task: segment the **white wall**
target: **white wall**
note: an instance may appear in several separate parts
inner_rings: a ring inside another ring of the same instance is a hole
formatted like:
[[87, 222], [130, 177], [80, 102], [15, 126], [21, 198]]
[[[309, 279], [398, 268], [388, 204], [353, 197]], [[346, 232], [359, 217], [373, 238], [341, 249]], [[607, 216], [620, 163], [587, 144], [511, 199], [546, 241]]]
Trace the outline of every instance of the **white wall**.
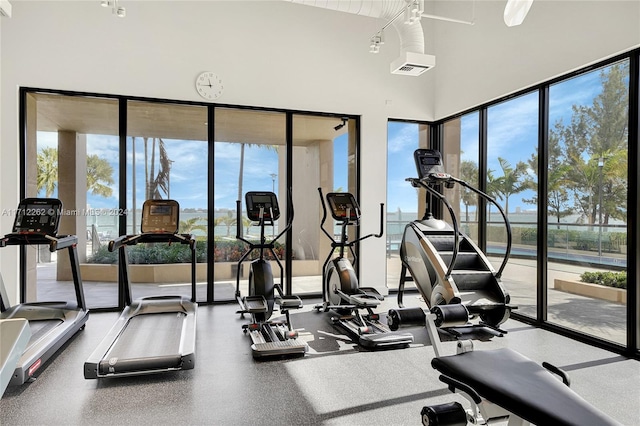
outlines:
[[[2, 44], [1, 40], [2, 36], [2, 25], [4, 20], [9, 18], [0, 17], [0, 82], [2, 81]], [[4, 235], [3, 229], [7, 229], [4, 227], [6, 222], [0, 213], [0, 235]], [[3, 158], [3, 139], [1, 131], [0, 133], [0, 165]], [[0, 274], [3, 270], [2, 254], [0, 251]], [[0, 170], [0, 188], [2, 188], [3, 174]], [[0, 102], [0, 117], [2, 117], [2, 102]], [[0, 99], [2, 99], [2, 85], [0, 84]], [[0, 211], [3, 204], [0, 198]], [[2, 128], [0, 120], [0, 129]]]
[[[384, 188], [386, 160], [386, 124], [388, 116], [424, 120], [433, 120], [430, 98], [431, 76], [425, 75], [419, 78], [391, 75], [388, 64], [400, 54], [398, 36], [389, 30], [386, 43], [380, 55], [368, 54], [369, 39], [385, 22], [370, 18], [278, 1], [120, 1], [127, 10], [127, 17], [120, 20], [96, 1], [27, 1], [13, 0], [13, 19], [2, 22], [2, 113], [1, 117], [2, 163], [1, 173], [7, 186], [0, 193], [0, 208], [16, 208], [18, 200], [18, 88], [22, 86], [196, 101], [201, 100], [194, 89], [194, 80], [200, 72], [210, 70], [223, 77], [225, 90], [220, 103], [362, 115], [362, 154], [363, 210], [375, 212], [385, 196], [379, 192], [367, 192], [365, 188]], [[385, 267], [384, 240], [368, 243], [363, 254], [368, 266], [363, 271], [363, 280], [384, 285]], [[17, 282], [17, 252], [10, 248], [4, 249], [1, 267], [6, 282]], [[377, 229], [377, 215], [370, 215], [364, 224], [366, 229]], [[2, 218], [0, 234], [11, 228], [10, 218]]]
[[[436, 84], [434, 103], [435, 117], [442, 118], [539, 83], [640, 45], [640, 2], [636, 0], [619, 1], [535, 0], [523, 24], [509, 29], [502, 20], [505, 1], [484, 0], [476, 2], [475, 25], [471, 26], [432, 20], [437, 65], [434, 71]], [[472, 1], [438, 1], [433, 5], [435, 14], [468, 20], [473, 17]]]

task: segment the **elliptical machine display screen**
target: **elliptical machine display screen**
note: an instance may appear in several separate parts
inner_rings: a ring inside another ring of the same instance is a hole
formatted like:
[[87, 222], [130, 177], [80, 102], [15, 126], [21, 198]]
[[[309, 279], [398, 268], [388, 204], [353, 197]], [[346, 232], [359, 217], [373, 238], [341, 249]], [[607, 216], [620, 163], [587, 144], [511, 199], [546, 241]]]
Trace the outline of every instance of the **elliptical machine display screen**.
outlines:
[[141, 228], [142, 233], [170, 233], [174, 234], [178, 232], [179, 220], [179, 203], [173, 200], [146, 200], [143, 205]]
[[441, 153], [437, 150], [425, 149], [417, 149], [414, 153], [414, 158], [419, 178], [422, 179], [432, 174], [445, 173], [445, 170], [443, 165]]
[[360, 212], [358, 204], [354, 196], [350, 193], [327, 193], [326, 198], [331, 210], [332, 217], [336, 220], [341, 221], [347, 219], [347, 214], [349, 214], [349, 221], [355, 221], [360, 219]]
[[260, 221], [260, 211], [263, 207], [263, 218], [266, 220], [277, 220], [280, 216], [280, 212], [277, 198], [274, 192], [263, 192], [251, 191], [246, 193], [245, 197], [247, 208], [247, 216], [252, 221]]
[[12, 232], [21, 234], [28, 233], [34, 233], [52, 236], [57, 235], [62, 208], [61, 200], [49, 198], [28, 198], [21, 201], [16, 212], [16, 215]]

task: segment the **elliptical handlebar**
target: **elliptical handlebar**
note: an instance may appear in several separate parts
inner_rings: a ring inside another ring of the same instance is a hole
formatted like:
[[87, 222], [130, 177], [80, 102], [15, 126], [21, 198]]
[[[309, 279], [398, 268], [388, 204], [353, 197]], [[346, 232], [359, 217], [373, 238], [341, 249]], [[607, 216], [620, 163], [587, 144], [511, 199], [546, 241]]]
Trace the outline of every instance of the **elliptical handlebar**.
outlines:
[[319, 186], [318, 190], [320, 197], [322, 207], [323, 211], [323, 215], [321, 220], [320, 227], [321, 229], [330, 240], [334, 241], [334, 238], [328, 233], [324, 227], [325, 221], [326, 223], [327, 214], [327, 210], [326, 205], [324, 199], [324, 197], [321, 186], [320, 188]]
[[[369, 234], [354, 240], [347, 244], [352, 245], [363, 240], [371, 237], [380, 238], [384, 235], [384, 203], [380, 203], [380, 226], [378, 234], [371, 233]], [[327, 209], [322, 189], [320, 186], [318, 190], [320, 197], [323, 213], [320, 225], [321, 229], [329, 239], [335, 242], [334, 238], [324, 227], [327, 217]], [[346, 215], [345, 213], [345, 218], [341, 225], [344, 226], [348, 225], [351, 221], [351, 216], [348, 211]]]

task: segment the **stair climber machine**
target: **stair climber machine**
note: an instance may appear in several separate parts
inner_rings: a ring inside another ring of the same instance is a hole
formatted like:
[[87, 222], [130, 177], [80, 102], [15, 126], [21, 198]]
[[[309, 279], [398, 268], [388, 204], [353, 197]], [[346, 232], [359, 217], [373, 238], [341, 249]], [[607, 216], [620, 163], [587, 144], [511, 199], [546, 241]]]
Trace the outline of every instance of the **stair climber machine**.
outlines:
[[35, 380], [36, 374], [78, 331], [83, 330], [88, 319], [89, 312], [86, 306], [77, 253], [77, 235], [58, 235], [58, 228], [62, 213], [62, 204], [60, 200], [51, 198], [25, 198], [18, 206], [12, 232], [0, 238], [0, 247], [15, 246], [48, 246], [50, 253], [66, 249], [68, 253], [76, 298], [76, 302], [62, 301], [50, 301], [23, 303], [11, 306], [0, 274], [0, 318], [2, 332], [1, 353], [2, 362], [1, 391], [7, 386], [18, 385]]
[[[193, 369], [195, 364], [196, 324], [197, 307], [196, 298], [196, 240], [192, 234], [179, 234], [179, 203], [173, 200], [161, 199], [145, 200], [143, 205], [141, 225], [141, 234], [123, 235], [109, 242], [108, 250], [112, 252], [117, 251], [121, 286], [120, 291], [125, 307], [118, 319], [84, 364], [84, 378], [91, 379], [121, 377]], [[129, 271], [128, 248], [142, 243], [157, 244], [179, 244], [188, 246], [191, 254], [191, 299], [178, 295], [147, 296], [133, 300]]]
[[[327, 193], [325, 202], [321, 188], [318, 189], [323, 209], [321, 229], [331, 241], [331, 250], [323, 265], [323, 303], [315, 307], [319, 311], [334, 311], [340, 316], [332, 316], [330, 321], [345, 330], [360, 347], [371, 350], [401, 348], [406, 347], [413, 342], [413, 335], [409, 333], [392, 332], [387, 326], [380, 321], [380, 316], [373, 310], [385, 299], [374, 287], [363, 287], [359, 285], [358, 275], [353, 265], [358, 265], [358, 257], [353, 248], [359, 242], [371, 237], [380, 238], [383, 233], [384, 204], [381, 204], [379, 234], [370, 234], [348, 241], [347, 226], [358, 226], [361, 217], [359, 205], [351, 193]], [[339, 242], [324, 227], [327, 217], [327, 202], [329, 205], [332, 217], [336, 220], [341, 230]], [[352, 264], [344, 252], [347, 247], [354, 260]], [[335, 248], [339, 249], [338, 257], [334, 257]]]
[[[445, 173], [440, 151], [428, 149], [418, 149], [413, 153], [419, 177], [406, 179], [415, 187], [424, 188], [427, 192], [427, 205], [423, 219], [409, 223], [405, 228], [400, 250], [402, 265], [398, 294], [399, 309], [391, 309], [388, 314], [390, 329], [396, 330], [403, 325], [425, 324], [425, 312], [420, 308], [404, 308], [403, 301], [405, 281], [413, 281], [429, 309], [444, 305], [464, 305], [471, 318], [479, 317], [480, 321], [475, 324], [465, 321], [445, 329], [458, 337], [465, 328], [469, 331], [481, 329], [498, 336], [507, 333], [498, 327], [509, 318], [511, 310], [517, 307], [509, 305], [510, 296], [501, 283], [501, 276], [509, 257], [512, 237], [509, 222], [503, 209], [493, 198], [462, 180]], [[472, 191], [497, 207], [503, 217], [506, 229], [507, 241], [504, 259], [498, 271], [494, 270], [486, 256], [472, 240], [460, 231], [455, 213], [451, 205], [439, 191], [440, 183], [449, 189], [458, 184]], [[452, 225], [434, 217], [429, 210], [433, 207], [434, 199], [439, 200], [449, 211]]]
[[[265, 236], [265, 228], [268, 224], [273, 227], [281, 215], [276, 195], [272, 192], [260, 192], [252, 191], [245, 194], [247, 215], [250, 220], [258, 223], [260, 230], [260, 239], [257, 243], [241, 237], [242, 223], [242, 208], [241, 201], [237, 200], [237, 231], [236, 238], [248, 244], [249, 248], [238, 261], [236, 283], [236, 298], [240, 306], [239, 313], [243, 319], [245, 314], [251, 314], [251, 323], [243, 325], [243, 331], [249, 334], [252, 340], [252, 354], [255, 359], [278, 356], [304, 356], [309, 346], [298, 338], [298, 332], [292, 328], [289, 311], [303, 308], [302, 300], [297, 296], [284, 294], [283, 287], [284, 270], [280, 261], [274, 250], [276, 241], [291, 228], [293, 219], [293, 209], [291, 208], [286, 227], [268, 242]], [[241, 265], [254, 250], [259, 250], [259, 257], [251, 262], [248, 283], [248, 295], [243, 297], [240, 290]], [[275, 284], [271, 264], [265, 257], [265, 251], [271, 254], [280, 270], [280, 284]], [[270, 320], [274, 310], [274, 305], [278, 305], [280, 310], [285, 316], [285, 321], [274, 321]], [[290, 196], [288, 206], [292, 205]]]

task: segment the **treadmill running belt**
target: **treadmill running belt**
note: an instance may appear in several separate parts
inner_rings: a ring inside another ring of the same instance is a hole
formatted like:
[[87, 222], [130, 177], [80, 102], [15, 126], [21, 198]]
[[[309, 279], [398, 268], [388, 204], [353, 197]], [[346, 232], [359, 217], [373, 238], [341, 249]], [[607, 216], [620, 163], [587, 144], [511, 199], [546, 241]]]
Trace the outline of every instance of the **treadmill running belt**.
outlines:
[[115, 358], [119, 360], [179, 356], [179, 351], [183, 322], [186, 316], [184, 313], [173, 312], [167, 313], [148, 314], [135, 316], [128, 321], [127, 325], [104, 358], [106, 361]]

